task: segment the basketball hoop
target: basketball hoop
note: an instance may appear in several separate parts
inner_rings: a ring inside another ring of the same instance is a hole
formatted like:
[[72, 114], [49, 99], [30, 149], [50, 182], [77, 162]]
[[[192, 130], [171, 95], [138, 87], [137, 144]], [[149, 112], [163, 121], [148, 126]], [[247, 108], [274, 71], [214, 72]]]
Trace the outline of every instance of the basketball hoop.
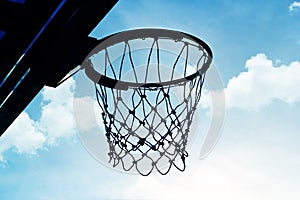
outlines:
[[165, 176], [174, 165], [179, 171], [184, 171], [186, 166], [185, 160], [188, 155], [186, 147], [193, 118], [199, 102], [206, 72], [212, 61], [212, 52], [208, 45], [200, 39], [188, 34], [172, 30], [158, 29], [137, 29], [114, 34], [101, 40], [99, 45], [88, 55], [82, 65], [88, 78], [93, 82], [96, 96], [96, 100], [101, 110], [101, 119], [109, 148], [108, 161], [114, 167], [120, 166], [125, 172], [134, 170], [147, 177], [154, 169]]

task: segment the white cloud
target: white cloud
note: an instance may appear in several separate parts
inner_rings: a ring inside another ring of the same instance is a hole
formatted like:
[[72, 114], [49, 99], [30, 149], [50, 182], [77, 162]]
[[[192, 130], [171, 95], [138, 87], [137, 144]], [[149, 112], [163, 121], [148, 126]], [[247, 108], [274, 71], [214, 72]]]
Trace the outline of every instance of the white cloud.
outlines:
[[44, 91], [42, 93], [44, 102], [48, 102], [42, 106], [42, 114], [39, 120], [39, 125], [41, 129], [47, 136], [47, 143], [51, 145], [55, 144], [57, 142], [56, 140], [62, 137], [69, 137], [74, 135], [76, 126], [73, 115], [73, 92], [75, 85], [75, 81], [71, 78], [63, 84], [56, 88], [45, 87]]
[[290, 104], [292, 104], [300, 100], [300, 92], [299, 88], [300, 82], [300, 62], [296, 61], [289, 64], [288, 66], [282, 65], [275, 67], [272, 61], [268, 59], [266, 55], [262, 54], [258, 54], [247, 61], [245, 67], [248, 71], [240, 73], [240, 74], [230, 80], [225, 90], [227, 107], [230, 108], [234, 107], [249, 110], [256, 110], [262, 107], [270, 104], [275, 100], [280, 100]]
[[4, 159], [2, 155], [2, 153], [11, 148], [15, 149], [18, 153], [22, 153], [35, 154], [37, 150], [41, 148], [45, 142], [46, 138], [42, 132], [37, 128], [38, 125], [31, 119], [27, 113], [24, 112], [20, 114], [20, 115], [16, 120], [8, 129], [3, 135], [0, 140], [0, 161], [4, 161]]
[[291, 12], [295, 11], [300, 8], [300, 2], [294, 1], [289, 7], [289, 11], [291, 11]]
[[[247, 200], [278, 200], [286, 198], [295, 200], [299, 198], [299, 194], [296, 181], [299, 176], [293, 177], [288, 177], [288, 172], [285, 170], [292, 166], [295, 167], [299, 166], [299, 162], [295, 161], [284, 166], [264, 166], [265, 163], [261, 160], [265, 157], [260, 155], [259, 150], [263, 149], [256, 149], [250, 153], [246, 153], [241, 147], [238, 152], [219, 152], [200, 163], [194, 163], [188, 166], [188, 170], [183, 173], [172, 173], [165, 176], [155, 175], [151, 175], [148, 177], [138, 177], [136, 181], [130, 184], [121, 191], [124, 199], [153, 199], [157, 200], [164, 199], [184, 199], [231, 200], [236, 200], [240, 199]], [[276, 159], [276, 151], [271, 153], [271, 150], [264, 149], [272, 159]], [[285, 158], [280, 161], [285, 162]], [[292, 159], [296, 158], [287, 158], [287, 160]], [[115, 194], [111, 194], [113, 198]]]
[[67, 81], [57, 88], [44, 88], [42, 95], [43, 98], [41, 108], [42, 112], [39, 120], [35, 121], [25, 112], [22, 112], [15, 121], [0, 138], [0, 161], [6, 161], [3, 157], [4, 152], [10, 149], [15, 149], [17, 153], [36, 154], [37, 150], [47, 146], [56, 144], [59, 139], [72, 136], [75, 132], [75, 124], [73, 118], [72, 108], [73, 104], [73, 98], [74, 81], [72, 78]]

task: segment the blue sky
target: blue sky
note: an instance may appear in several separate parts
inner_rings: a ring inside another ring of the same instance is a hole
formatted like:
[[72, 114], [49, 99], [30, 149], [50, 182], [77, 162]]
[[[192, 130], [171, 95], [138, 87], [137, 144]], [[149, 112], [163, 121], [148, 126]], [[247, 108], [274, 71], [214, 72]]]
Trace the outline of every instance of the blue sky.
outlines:
[[[300, 80], [299, 76], [300, 70], [300, 3], [296, 1], [257, 1], [210, 0], [192, 1], [175, 0], [170, 2], [160, 0], [146, 1], [126, 1], [121, 0], [103, 21], [96, 27], [91, 36], [100, 38], [113, 33], [134, 28], [149, 27], [158, 27], [178, 30], [198, 36], [210, 45], [214, 54], [214, 63], [222, 76], [226, 98], [226, 116], [221, 138], [211, 154], [203, 160], [198, 159], [203, 135], [199, 135], [189, 152], [191, 156], [187, 158], [187, 170], [182, 173], [172, 169], [170, 174], [162, 177], [157, 174], [147, 177], [125, 174], [111, 169], [98, 162], [85, 150], [78, 137], [73, 115], [73, 95], [75, 81], [71, 79], [57, 89], [45, 88], [34, 100], [0, 139], [0, 198], [4, 200], [9, 199], [160, 199], [247, 199], [268, 200], [287, 199], [292, 200], [300, 198], [298, 187], [300, 183], [299, 163], [300, 157], [299, 140], [300, 126], [297, 119], [300, 113]], [[205, 133], [210, 123], [210, 95], [204, 95], [201, 104], [201, 130]], [[59, 115], [61, 120], [57, 121]]]

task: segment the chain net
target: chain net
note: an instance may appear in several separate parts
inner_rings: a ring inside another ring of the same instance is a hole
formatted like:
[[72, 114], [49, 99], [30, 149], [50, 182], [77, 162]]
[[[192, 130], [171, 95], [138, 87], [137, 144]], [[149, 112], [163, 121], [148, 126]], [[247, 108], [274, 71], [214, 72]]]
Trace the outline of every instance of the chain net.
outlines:
[[[125, 41], [123, 45], [124, 50], [120, 57], [117, 71], [110, 58], [109, 49], [103, 49], [105, 60], [105, 68], [102, 74], [106, 76], [110, 74], [113, 79], [117, 80], [121, 80], [124, 75], [123, 71], [125, 63], [130, 66], [132, 79], [137, 83], [142, 81], [146, 85], [138, 87], [130, 87], [126, 90], [115, 88], [111, 88], [95, 83], [96, 97], [99, 105], [102, 111], [101, 116], [109, 148], [108, 156], [109, 162], [114, 167], [118, 166], [127, 171], [135, 170], [142, 175], [147, 176], [153, 171], [157, 171], [164, 175], [168, 173], [173, 165], [180, 171], [184, 171], [186, 165], [185, 160], [188, 155], [187, 148], [188, 136], [190, 131], [192, 120], [201, 96], [201, 91], [204, 81], [205, 73], [199, 73], [200, 69], [208, 61], [208, 56], [203, 48], [194, 44], [183, 41], [172, 65], [168, 64], [169, 71], [165, 70], [160, 60], [162, 53], [160, 49], [158, 38], [153, 38], [144, 67], [137, 69], [133, 61], [133, 54], [135, 52], [131, 49], [129, 41]], [[187, 78], [189, 63], [189, 46], [196, 48], [199, 55], [195, 63], [195, 76], [191, 79], [187, 79], [183, 82], [168, 85], [148, 84], [151, 77], [158, 76], [156, 84], [163, 80], [163, 74], [168, 74], [169, 81], [175, 80], [178, 66], [182, 68], [180, 75]], [[184, 62], [179, 63], [183, 56]], [[129, 62], [125, 62], [126, 57], [128, 57]], [[179, 41], [175, 41], [178, 47]], [[154, 64], [151, 60], [156, 60]], [[138, 73], [142, 69], [143, 73]], [[155, 55], [156, 59], [151, 58]]]

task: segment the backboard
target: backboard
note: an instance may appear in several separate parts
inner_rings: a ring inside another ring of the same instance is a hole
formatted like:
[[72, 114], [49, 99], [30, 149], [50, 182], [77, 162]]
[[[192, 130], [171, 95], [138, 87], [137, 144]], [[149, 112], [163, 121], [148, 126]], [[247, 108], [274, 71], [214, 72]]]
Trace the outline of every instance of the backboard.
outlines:
[[0, 137], [44, 86], [56, 87], [61, 79], [71, 70], [78, 66], [93, 47], [98, 44], [97, 39], [87, 37], [97, 24], [101, 21], [117, 2], [118, 0], [42, 0], [5, 0], [0, 2], [0, 97]]

